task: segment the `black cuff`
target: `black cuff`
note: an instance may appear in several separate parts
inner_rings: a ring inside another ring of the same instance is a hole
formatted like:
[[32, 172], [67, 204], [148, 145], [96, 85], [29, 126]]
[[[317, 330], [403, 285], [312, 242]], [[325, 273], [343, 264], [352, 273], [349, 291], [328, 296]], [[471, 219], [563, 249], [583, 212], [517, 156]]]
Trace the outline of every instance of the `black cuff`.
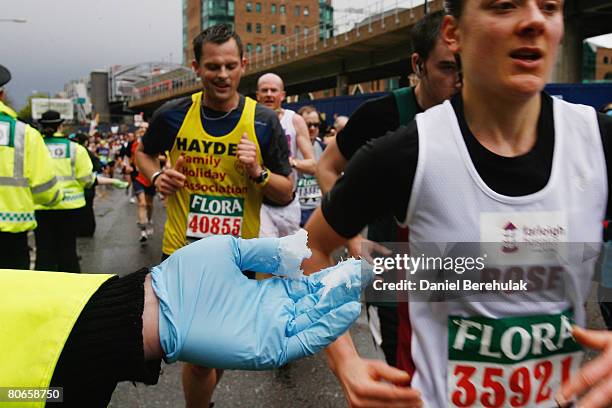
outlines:
[[[144, 305], [144, 281], [149, 269], [142, 269], [122, 278], [114, 277], [105, 282], [90, 299], [77, 320], [69, 336], [56, 366], [50, 386], [64, 388], [64, 406], [107, 406], [118, 381], [136, 381], [148, 384], [157, 384], [162, 360], [144, 361], [142, 329], [142, 316]], [[47, 406], [59, 406], [48, 403]]]

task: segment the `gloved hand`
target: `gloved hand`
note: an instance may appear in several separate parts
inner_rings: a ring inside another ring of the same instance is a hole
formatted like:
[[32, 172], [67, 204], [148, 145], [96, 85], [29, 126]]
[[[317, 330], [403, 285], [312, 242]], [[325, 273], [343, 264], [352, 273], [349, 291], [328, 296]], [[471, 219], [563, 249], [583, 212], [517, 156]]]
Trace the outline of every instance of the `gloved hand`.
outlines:
[[[286, 265], [299, 265], [305, 254], [298, 254], [298, 263], [285, 259], [292, 255], [279, 250], [279, 244], [283, 238], [267, 238], [247, 240], [226, 236], [216, 236], [200, 240], [177, 251], [165, 261], [152, 269], [153, 287], [160, 302], [159, 335], [166, 362], [184, 361], [208, 367], [257, 370], [282, 366], [288, 362], [314, 353], [324, 348], [347, 330], [360, 314], [361, 261], [352, 260], [312, 275], [293, 280], [276, 277], [260, 281], [249, 280], [240, 272], [247, 270], [287, 275]], [[332, 275], [339, 268], [340, 276]]]
[[117, 179], [112, 179], [112, 185], [116, 188], [120, 189], [124, 189], [128, 187], [128, 182]]

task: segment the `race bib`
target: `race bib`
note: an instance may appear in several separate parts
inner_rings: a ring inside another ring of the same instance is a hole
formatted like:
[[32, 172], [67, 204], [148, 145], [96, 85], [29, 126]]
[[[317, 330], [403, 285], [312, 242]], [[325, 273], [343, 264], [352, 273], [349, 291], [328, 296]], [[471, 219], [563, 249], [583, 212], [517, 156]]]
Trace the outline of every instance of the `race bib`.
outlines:
[[567, 381], [572, 373], [579, 369], [582, 356], [581, 347], [573, 338], [571, 334], [572, 314], [568, 311], [561, 314], [504, 318], [466, 317], [449, 316], [448, 324], [449, 334], [449, 362], [447, 375], [448, 405], [454, 407], [550, 407], [555, 405], [554, 396], [563, 382]]
[[8, 146], [10, 142], [10, 124], [6, 122], [0, 122], [0, 146]]
[[225, 197], [194, 194], [190, 196], [190, 204], [187, 225], [186, 236], [189, 238], [203, 238], [212, 235], [226, 235], [241, 236], [244, 207], [244, 198], [240, 197]]
[[60, 159], [67, 158], [68, 156], [68, 148], [67, 144], [61, 143], [48, 143], [46, 145], [50, 154], [53, 159]]
[[304, 175], [299, 178], [297, 186], [297, 192], [300, 198], [300, 203], [305, 204], [314, 204], [319, 202], [322, 196], [316, 177], [308, 175]]

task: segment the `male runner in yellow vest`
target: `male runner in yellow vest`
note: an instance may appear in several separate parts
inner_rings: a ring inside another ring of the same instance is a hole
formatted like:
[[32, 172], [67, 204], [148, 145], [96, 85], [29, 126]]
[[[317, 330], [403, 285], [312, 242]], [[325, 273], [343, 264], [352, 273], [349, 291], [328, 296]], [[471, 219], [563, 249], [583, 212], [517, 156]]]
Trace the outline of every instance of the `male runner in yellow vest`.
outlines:
[[[154, 114], [136, 157], [139, 170], [154, 183], [158, 190], [168, 197], [167, 211], [168, 215], [164, 233], [163, 256], [167, 257], [190, 241], [213, 235], [231, 235], [246, 238], [258, 237], [260, 209], [264, 199], [282, 205], [292, 201], [292, 185], [287, 143], [276, 113], [237, 92], [238, 86], [246, 65], [240, 38], [228, 25], [216, 25], [205, 30], [193, 40], [194, 54], [193, 69], [203, 82], [203, 91], [165, 104]], [[188, 406], [208, 406], [213, 391], [221, 373], [213, 369], [187, 365], [183, 371], [183, 383]], [[158, 154], [167, 150], [171, 153], [169, 157], [175, 168], [159, 171]]]
[[4, 66], [0, 65], [0, 249], [0, 268], [29, 269], [30, 261], [27, 237], [27, 232], [37, 227], [34, 211], [34, 204], [52, 206], [63, 198], [55, 173], [52, 160], [41, 136], [36, 129], [17, 120], [17, 114], [9, 107], [2, 102], [4, 95], [3, 86], [11, 79], [11, 74]]

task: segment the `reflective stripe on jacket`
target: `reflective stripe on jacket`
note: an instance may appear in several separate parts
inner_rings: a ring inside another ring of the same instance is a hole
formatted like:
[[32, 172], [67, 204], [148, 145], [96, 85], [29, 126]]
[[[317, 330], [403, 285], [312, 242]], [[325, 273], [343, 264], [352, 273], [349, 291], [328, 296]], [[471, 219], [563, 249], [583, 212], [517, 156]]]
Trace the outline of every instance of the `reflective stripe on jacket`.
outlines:
[[17, 120], [14, 111], [0, 101], [0, 231], [15, 233], [31, 230], [36, 227], [36, 221], [34, 217], [34, 210], [35, 204], [44, 205], [53, 205], [63, 198], [55, 174], [53, 163], [41, 136], [37, 130]]

